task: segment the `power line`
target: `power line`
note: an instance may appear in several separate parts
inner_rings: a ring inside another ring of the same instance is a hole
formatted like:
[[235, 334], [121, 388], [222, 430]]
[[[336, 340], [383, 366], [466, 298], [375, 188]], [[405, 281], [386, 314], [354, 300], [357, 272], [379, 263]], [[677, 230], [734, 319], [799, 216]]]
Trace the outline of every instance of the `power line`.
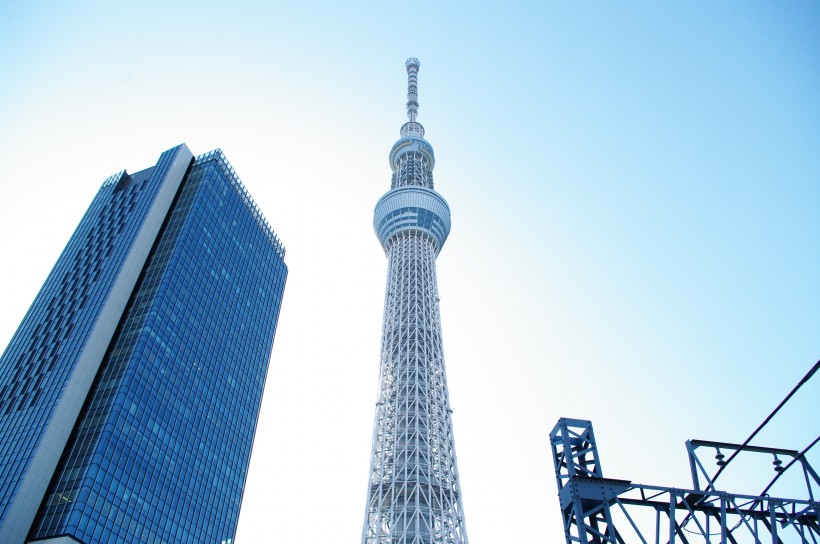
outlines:
[[786, 472], [793, 464], [799, 460], [803, 459], [806, 453], [815, 445], [820, 441], [820, 435], [805, 448], [796, 456], [788, 463], [784, 466], [782, 470], [777, 472], [775, 476], [772, 480], [760, 494], [760, 496], [764, 496], [774, 484], [780, 476]]
[[[763, 428], [791, 398], [820, 368], [820, 360], [818, 360], [809, 371], [791, 391], [769, 415], [741, 445], [740, 448], [736, 449], [723, 465], [721, 465], [711, 481], [713, 486], [715, 482], [725, 468], [751, 441]], [[809, 447], [814, 446], [813, 442]]]

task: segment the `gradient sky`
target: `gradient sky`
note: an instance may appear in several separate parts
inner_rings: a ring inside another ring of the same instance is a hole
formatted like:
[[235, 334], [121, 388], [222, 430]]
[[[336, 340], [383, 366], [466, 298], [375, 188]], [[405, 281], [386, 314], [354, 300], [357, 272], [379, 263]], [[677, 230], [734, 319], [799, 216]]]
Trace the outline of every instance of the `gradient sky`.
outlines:
[[[154, 164], [162, 151], [184, 141], [196, 155], [220, 146], [287, 247], [290, 271], [236, 541], [305, 544], [359, 541], [364, 514], [377, 378], [386, 260], [371, 228], [373, 205], [389, 187], [388, 153], [405, 118], [406, 57], [420, 58], [419, 117], [437, 154], [436, 187], [453, 209], [453, 231], [438, 260], [445, 350], [468, 535], [472, 544], [562, 541], [562, 532], [547, 434], [560, 416], [593, 420], [605, 475], [648, 484], [690, 487], [684, 441], [691, 438], [742, 442], [819, 358], [820, 334], [820, 5], [816, 2], [372, 2], [0, 2], [0, 347], [5, 346], [104, 178], [120, 170], [137, 171]], [[755, 442], [800, 450], [820, 433], [820, 378], [813, 378]], [[725, 473], [735, 492], [759, 493], [771, 475]]]

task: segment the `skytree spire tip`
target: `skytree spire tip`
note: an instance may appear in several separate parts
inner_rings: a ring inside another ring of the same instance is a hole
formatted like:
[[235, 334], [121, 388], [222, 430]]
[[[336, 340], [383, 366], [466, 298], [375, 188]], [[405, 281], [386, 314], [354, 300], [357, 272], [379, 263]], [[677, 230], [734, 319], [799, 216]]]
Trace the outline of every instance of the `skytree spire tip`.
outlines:
[[410, 122], [415, 122], [418, 112], [418, 72], [420, 65], [419, 59], [410, 56], [405, 63], [408, 75], [408, 90], [407, 113]]

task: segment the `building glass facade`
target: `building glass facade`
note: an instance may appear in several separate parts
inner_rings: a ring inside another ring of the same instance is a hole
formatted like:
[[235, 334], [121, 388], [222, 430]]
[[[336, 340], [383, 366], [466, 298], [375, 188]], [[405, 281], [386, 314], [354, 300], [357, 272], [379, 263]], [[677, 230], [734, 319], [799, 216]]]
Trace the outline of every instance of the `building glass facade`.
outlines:
[[[42, 541], [70, 537], [81, 542], [208, 542], [228, 544], [233, 538], [287, 272], [283, 248], [223, 156], [218, 150], [189, 161], [128, 295], [41, 500], [25, 541]], [[47, 292], [53, 282], [58, 296], [50, 296], [44, 310], [33, 314], [42, 292], [19, 329], [31, 328], [34, 334], [17, 333], [3, 359], [3, 377], [19, 357], [5, 357], [17, 343], [34, 345], [35, 369], [11, 384], [26, 380], [4, 410], [36, 405], [44, 395], [60, 396], [59, 386], [39, 379], [38, 367], [49, 368], [49, 347], [58, 344], [56, 368], [72, 344], [61, 345], [59, 340], [94, 322], [94, 316], [54, 317], [93, 311], [110, 292], [84, 286], [123, 273], [123, 267], [110, 266], [107, 261], [134, 249], [127, 232], [140, 229], [142, 208], [151, 208], [151, 192], [168, 181], [163, 173], [163, 157], [176, 154], [177, 149], [166, 152], [155, 167], [130, 176], [124, 173], [106, 182], [42, 291]], [[23, 462], [37, 444], [35, 434], [19, 423], [11, 449]], [[124, 241], [111, 240], [110, 232], [119, 232]], [[79, 236], [80, 251], [68, 251]], [[14, 492], [4, 479], [2, 493]], [[40, 340], [44, 330], [56, 340]]]

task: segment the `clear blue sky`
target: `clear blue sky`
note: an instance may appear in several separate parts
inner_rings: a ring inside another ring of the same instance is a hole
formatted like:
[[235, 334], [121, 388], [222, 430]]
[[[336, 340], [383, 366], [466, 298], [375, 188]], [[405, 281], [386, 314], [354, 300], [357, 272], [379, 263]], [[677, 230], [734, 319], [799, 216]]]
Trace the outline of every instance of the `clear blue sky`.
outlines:
[[[373, 204], [389, 187], [388, 153], [404, 120], [405, 58], [420, 58], [420, 119], [437, 154], [436, 186], [453, 210], [453, 232], [438, 260], [444, 336], [467, 528], [472, 544], [561, 541], [562, 535], [547, 434], [560, 415], [594, 420], [606, 476], [662, 485], [689, 486], [684, 444], [687, 437], [742, 442], [820, 356], [820, 5], [816, 2], [406, 2], [195, 2], [40, 2], [0, 3], [0, 343], [5, 346], [101, 182], [113, 172], [146, 168], [167, 148], [185, 141], [196, 154], [221, 146], [288, 249], [289, 278], [239, 528], [237, 544], [358, 542], [364, 515], [386, 261], [371, 228]], [[814, 378], [756, 442], [801, 449], [820, 433], [820, 378]], [[753, 474], [741, 474], [738, 491], [760, 491]]]

